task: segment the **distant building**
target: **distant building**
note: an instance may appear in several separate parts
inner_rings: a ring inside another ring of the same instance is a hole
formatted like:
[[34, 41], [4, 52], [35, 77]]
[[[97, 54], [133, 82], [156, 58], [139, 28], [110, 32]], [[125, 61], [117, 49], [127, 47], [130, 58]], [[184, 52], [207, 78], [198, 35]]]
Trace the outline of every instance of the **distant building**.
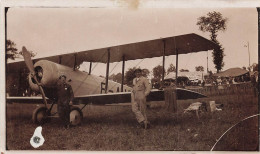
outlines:
[[[204, 78], [203, 76], [206, 74], [203, 72], [178, 72], [178, 78], [180, 77], [184, 77], [185, 79], [185, 77], [189, 79], [190, 81], [195, 80], [203, 80]], [[176, 76], [176, 73], [175, 72], [171, 72], [167, 75], [166, 75], [165, 79], [171, 79], [175, 80]]]
[[213, 74], [213, 76], [218, 77], [236, 77], [241, 76], [247, 74], [249, 75], [249, 71], [244, 69], [238, 68], [232, 68], [228, 69], [224, 71], [217, 73]]

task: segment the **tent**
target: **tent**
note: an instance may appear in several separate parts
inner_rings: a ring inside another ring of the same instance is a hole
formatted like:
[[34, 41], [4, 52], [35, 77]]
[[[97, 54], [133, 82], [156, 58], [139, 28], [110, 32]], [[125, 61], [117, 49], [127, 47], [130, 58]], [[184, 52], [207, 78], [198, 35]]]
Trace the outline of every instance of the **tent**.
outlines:
[[227, 70], [225, 70], [225, 71], [213, 74], [213, 76], [218, 77], [234, 77], [241, 76], [250, 72], [244, 69], [238, 68], [231, 68]]

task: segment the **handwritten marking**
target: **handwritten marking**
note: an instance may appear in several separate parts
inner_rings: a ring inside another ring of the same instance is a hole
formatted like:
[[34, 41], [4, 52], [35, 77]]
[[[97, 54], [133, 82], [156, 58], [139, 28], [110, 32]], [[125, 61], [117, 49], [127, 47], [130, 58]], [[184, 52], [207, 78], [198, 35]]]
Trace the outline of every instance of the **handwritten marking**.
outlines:
[[226, 131], [222, 134], [220, 138], [216, 140], [216, 142], [213, 146], [210, 151], [214, 151], [213, 150], [217, 144], [227, 132], [231, 130], [231, 129], [239, 124], [239, 123], [251, 118], [258, 116], [260, 116], [260, 114], [257, 114], [250, 116], [246, 118], [245, 118], [242, 120], [238, 122], [232, 126]]

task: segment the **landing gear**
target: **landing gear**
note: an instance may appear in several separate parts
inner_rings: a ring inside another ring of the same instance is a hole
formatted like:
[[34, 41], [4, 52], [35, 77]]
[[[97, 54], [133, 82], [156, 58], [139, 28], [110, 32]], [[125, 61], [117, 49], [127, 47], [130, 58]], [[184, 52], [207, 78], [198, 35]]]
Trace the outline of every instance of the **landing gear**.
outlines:
[[45, 123], [46, 122], [47, 122], [48, 117], [47, 108], [42, 106], [37, 108], [36, 108], [33, 113], [32, 117], [33, 123], [41, 125]]
[[[33, 123], [34, 123], [38, 125], [43, 125], [45, 123], [50, 121], [50, 117], [54, 117], [52, 116], [50, 110], [51, 112], [52, 107], [48, 110], [46, 107], [42, 106], [40, 106], [35, 109], [32, 116]], [[83, 117], [82, 109], [79, 108], [75, 106], [71, 106], [70, 109], [70, 123], [73, 127], [74, 126], [81, 124]], [[54, 113], [55, 114], [58, 112]]]
[[51, 111], [54, 105], [54, 101], [49, 109], [47, 107], [43, 106], [37, 107], [34, 111], [32, 117], [33, 123], [40, 125], [44, 125], [43, 124], [50, 121]]
[[73, 127], [74, 126], [81, 124], [83, 118], [83, 114], [80, 108], [79, 108], [75, 106], [71, 106], [70, 113], [70, 123]]

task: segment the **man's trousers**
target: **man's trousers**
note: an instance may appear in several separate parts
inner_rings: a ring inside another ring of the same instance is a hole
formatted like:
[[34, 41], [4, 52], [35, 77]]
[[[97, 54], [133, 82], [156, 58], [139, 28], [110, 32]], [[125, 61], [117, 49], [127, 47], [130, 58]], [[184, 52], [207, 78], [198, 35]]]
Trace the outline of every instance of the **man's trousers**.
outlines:
[[131, 93], [131, 97], [132, 103], [131, 101], [132, 106], [132, 110], [134, 113], [138, 122], [140, 123], [143, 122], [147, 123], [148, 121], [147, 122], [146, 109], [146, 97], [144, 93], [144, 91], [135, 91], [137, 92], [133, 92]]

